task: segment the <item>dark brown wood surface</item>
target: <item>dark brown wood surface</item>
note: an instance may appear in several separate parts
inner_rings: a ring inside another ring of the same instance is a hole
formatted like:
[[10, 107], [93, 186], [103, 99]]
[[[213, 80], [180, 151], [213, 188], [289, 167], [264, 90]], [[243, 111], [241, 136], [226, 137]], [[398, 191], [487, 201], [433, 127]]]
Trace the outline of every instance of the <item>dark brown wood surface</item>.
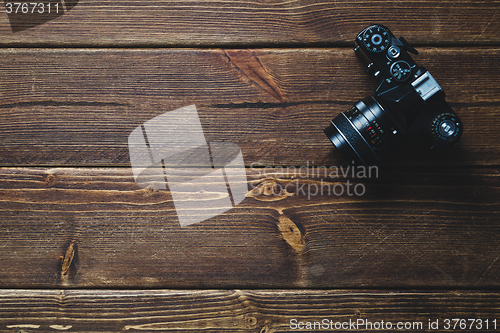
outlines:
[[382, 169], [370, 179], [336, 176], [316, 168], [293, 170], [274, 167], [248, 169], [248, 196], [236, 207], [221, 215], [181, 229], [169, 192], [138, 188], [128, 168], [89, 169], [85, 168], [3, 168], [0, 201], [3, 226], [1, 233], [2, 248], [0, 280], [8, 288], [56, 287], [187, 288], [261, 287], [312, 288], [378, 288], [498, 288], [500, 271], [498, 238], [499, 231], [500, 177], [496, 169]]
[[[185, 105], [196, 103], [207, 141], [231, 141], [241, 147], [246, 163], [258, 162], [267, 165], [337, 165], [344, 163], [322, 132], [332, 118], [349, 108], [358, 100], [374, 92], [377, 84], [366, 73], [351, 49], [263, 49], [253, 50], [157, 49], [153, 50], [75, 49], [6, 49], [1, 51], [0, 89], [2, 93], [0, 121], [0, 164], [4, 166], [129, 166], [127, 138], [131, 131], [148, 119]], [[442, 153], [402, 152], [388, 164], [409, 165], [500, 165], [498, 136], [500, 103], [500, 64], [498, 47], [486, 48], [422, 48], [417, 60], [428, 68], [444, 88], [451, 104], [464, 123], [465, 131], [460, 146]]]
[[[500, 300], [500, 294], [475, 291], [443, 291], [439, 292], [411, 291], [374, 291], [352, 290], [325, 291], [295, 290], [152, 290], [130, 291], [46, 290], [19, 291], [5, 290], [0, 293], [0, 298], [7, 306], [0, 314], [0, 330], [7, 332], [122, 332], [160, 331], [167, 332], [219, 332], [223, 331], [238, 332], [343, 331], [334, 329], [336, 324], [348, 327], [350, 332], [368, 332], [378, 326], [394, 328], [376, 331], [449, 332], [447, 325], [460, 331], [493, 331], [498, 312], [493, 310]], [[316, 326], [316, 330], [305, 330], [307, 325]], [[397, 330], [397, 325], [410, 329]], [[463, 318], [462, 322], [452, 320]]]
[[499, 1], [477, 1], [465, 0], [438, 2], [432, 0], [406, 1], [319, 1], [309, 0], [287, 1], [193, 1], [189, 2], [152, 0], [148, 1], [99, 1], [80, 0], [76, 6], [58, 18], [39, 26], [13, 34], [6, 14], [0, 16], [0, 43], [4, 45], [49, 45], [65, 46], [82, 45], [105, 46], [204, 46], [225, 45], [238, 47], [251, 45], [270, 46], [280, 46], [341, 43], [350, 46], [355, 35], [367, 25], [384, 21], [395, 32], [418, 44], [497, 44], [500, 36]]
[[[20, 21], [0, 12], [0, 263], [0, 332], [115, 332], [119, 331], [216, 332], [294, 332], [290, 320], [315, 323], [326, 318], [335, 322], [364, 319], [376, 322], [422, 322], [424, 327], [408, 331], [447, 331], [444, 319], [489, 319], [488, 331], [498, 331], [500, 324], [499, 296], [500, 254], [500, 133], [500, 1], [257, 1], [178, 2], [166, 1], [97, 2], [65, 0], [65, 13], [41, 25], [14, 32]], [[321, 132], [331, 119], [365, 96], [373, 94], [376, 86], [352, 51], [353, 38], [365, 25], [380, 21], [419, 49], [416, 63], [426, 66], [444, 89], [449, 103], [461, 118], [465, 129], [461, 143], [452, 150], [431, 153], [416, 147], [394, 152], [369, 179], [341, 171], [350, 166]], [[186, 227], [180, 227], [171, 192], [137, 186], [131, 169], [127, 139], [132, 130], [158, 115], [192, 103], [197, 106], [206, 141], [229, 141], [241, 147], [249, 191], [241, 203], [222, 214]], [[464, 331], [486, 331], [476, 321]], [[348, 195], [356, 185], [363, 195]], [[438, 330], [428, 327], [439, 319]]]

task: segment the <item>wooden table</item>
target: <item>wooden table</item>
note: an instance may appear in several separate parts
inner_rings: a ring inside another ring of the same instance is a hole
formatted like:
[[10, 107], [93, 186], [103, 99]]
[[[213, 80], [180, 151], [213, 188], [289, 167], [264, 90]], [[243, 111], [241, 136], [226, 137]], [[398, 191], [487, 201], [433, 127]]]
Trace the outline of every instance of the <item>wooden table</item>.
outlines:
[[[58, 4], [67, 11], [45, 23], [14, 33], [3, 7], [0, 19], [0, 332], [115, 332], [119, 331], [236, 332], [332, 331], [339, 327], [358, 332], [368, 331], [368, 320], [374, 328], [406, 328], [410, 331], [446, 331], [447, 325], [463, 331], [495, 331], [494, 325], [500, 326], [500, 142], [500, 1], [284, 1], [67, 1]], [[371, 179], [325, 173], [321, 170], [349, 166], [322, 132], [330, 120], [364, 97], [374, 93], [377, 83], [365, 73], [352, 49], [354, 36], [364, 27], [375, 22], [387, 25], [398, 36], [403, 36], [421, 53], [413, 58], [430, 71], [446, 92], [448, 101], [462, 120], [465, 130], [460, 145], [446, 152], [402, 151], [385, 161]], [[137, 186], [132, 173], [127, 138], [134, 129], [156, 116], [195, 103], [207, 142], [218, 141], [232, 142], [242, 150], [250, 191], [238, 206], [202, 222], [180, 228], [170, 192]], [[362, 184], [363, 195], [312, 193], [323, 185], [344, 186]]]

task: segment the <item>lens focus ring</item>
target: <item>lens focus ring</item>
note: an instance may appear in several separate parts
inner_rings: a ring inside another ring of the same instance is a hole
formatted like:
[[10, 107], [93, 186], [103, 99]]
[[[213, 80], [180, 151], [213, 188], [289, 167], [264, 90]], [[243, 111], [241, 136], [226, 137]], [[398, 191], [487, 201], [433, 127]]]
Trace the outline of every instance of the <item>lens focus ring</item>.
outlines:
[[403, 131], [396, 127], [394, 121], [372, 97], [368, 97], [358, 102], [353, 108], [341, 114], [331, 121], [331, 125], [325, 129], [325, 133], [344, 156], [350, 160], [354, 160], [367, 166], [376, 164], [380, 161], [378, 155], [386, 149], [387, 145], [394, 141], [396, 141]]
[[373, 165], [379, 162], [379, 161], [376, 155], [362, 136], [356, 129], [350, 120], [342, 113], [331, 122], [333, 127], [332, 132], [333, 136], [328, 135], [329, 137], [333, 137], [332, 142], [341, 152], [345, 156], [350, 159], [354, 160], [359, 163], [359, 162], [365, 165]]

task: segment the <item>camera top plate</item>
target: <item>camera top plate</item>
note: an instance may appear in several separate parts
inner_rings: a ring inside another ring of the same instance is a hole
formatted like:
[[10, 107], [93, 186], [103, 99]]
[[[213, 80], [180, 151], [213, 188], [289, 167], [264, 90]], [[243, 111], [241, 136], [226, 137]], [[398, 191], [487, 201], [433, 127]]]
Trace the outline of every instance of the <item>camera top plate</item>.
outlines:
[[379, 24], [369, 26], [359, 33], [355, 40], [356, 47], [355, 52], [366, 64], [368, 73], [382, 80], [386, 80], [390, 84], [398, 85], [407, 82], [417, 72], [418, 68], [416, 64], [407, 52], [417, 53], [415, 49], [408, 44], [403, 38], [397, 39], [388, 28]]

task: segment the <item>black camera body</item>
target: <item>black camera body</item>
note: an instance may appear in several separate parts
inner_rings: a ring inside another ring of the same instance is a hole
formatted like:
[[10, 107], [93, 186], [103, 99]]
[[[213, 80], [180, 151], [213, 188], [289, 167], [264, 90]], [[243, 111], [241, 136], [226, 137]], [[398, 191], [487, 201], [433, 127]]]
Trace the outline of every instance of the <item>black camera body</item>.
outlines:
[[403, 37], [396, 39], [389, 29], [379, 24], [367, 27], [356, 36], [354, 52], [367, 64], [366, 72], [380, 80], [380, 84], [373, 96], [369, 96], [356, 103], [354, 107], [334, 118], [324, 132], [345, 158], [367, 166], [378, 164], [384, 154], [400, 146], [408, 136], [416, 136], [431, 149], [449, 148], [457, 144], [464, 129], [459, 118], [445, 100], [445, 93], [433, 77], [423, 66], [418, 66], [408, 53], [419, 54]]

